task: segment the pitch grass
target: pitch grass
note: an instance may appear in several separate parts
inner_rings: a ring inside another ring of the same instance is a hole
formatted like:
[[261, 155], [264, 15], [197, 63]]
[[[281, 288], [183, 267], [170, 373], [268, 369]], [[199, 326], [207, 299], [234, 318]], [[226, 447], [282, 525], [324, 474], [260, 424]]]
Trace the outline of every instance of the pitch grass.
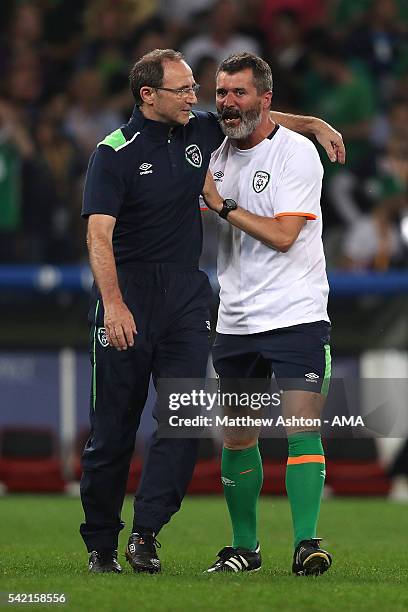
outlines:
[[[334, 555], [334, 565], [328, 573], [318, 578], [297, 578], [290, 575], [292, 531], [288, 504], [284, 498], [263, 497], [260, 507], [260, 537], [262, 545], [263, 565], [261, 572], [236, 575], [206, 575], [201, 572], [215, 559], [215, 553], [230, 541], [230, 530], [223, 499], [219, 497], [198, 497], [186, 499], [182, 510], [160, 534], [163, 573], [159, 575], [135, 575], [125, 562], [123, 552], [128, 535], [128, 527], [121, 534], [119, 558], [124, 568], [123, 575], [89, 575], [87, 571], [87, 556], [78, 532], [82, 511], [78, 499], [49, 496], [8, 496], [0, 500], [1, 531], [0, 542], [0, 591], [4, 593], [66, 593], [67, 604], [22, 604], [17, 608], [58, 609], [73, 611], [132, 611], [177, 612], [182, 610], [205, 611], [291, 611], [298, 612], [355, 611], [386, 612], [408, 610], [408, 507], [381, 500], [328, 500], [323, 503], [319, 532], [327, 537], [324, 544]], [[123, 514], [127, 524], [131, 526], [132, 500], [127, 498]]]

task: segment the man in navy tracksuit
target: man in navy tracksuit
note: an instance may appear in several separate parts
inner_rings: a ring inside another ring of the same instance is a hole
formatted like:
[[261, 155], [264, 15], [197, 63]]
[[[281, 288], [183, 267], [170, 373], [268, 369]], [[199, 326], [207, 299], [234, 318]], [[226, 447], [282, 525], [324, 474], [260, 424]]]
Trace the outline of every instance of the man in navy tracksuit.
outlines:
[[[117, 557], [118, 534], [123, 527], [121, 512], [136, 434], [148, 392], [150, 374], [155, 382], [160, 378], [205, 378], [209, 348], [209, 304], [211, 290], [207, 277], [198, 267], [202, 241], [202, 229], [198, 197], [202, 189], [211, 154], [224, 139], [215, 114], [192, 111], [198, 89], [190, 69], [179, 53], [171, 50], [155, 50], [134, 64], [131, 74], [131, 86], [137, 104], [129, 122], [108, 136], [100, 143], [90, 159], [85, 188], [82, 215], [88, 219], [88, 248], [95, 280], [89, 313], [91, 360], [93, 368], [90, 414], [91, 434], [84, 451], [82, 461], [81, 497], [85, 515], [80, 531], [90, 554], [89, 569], [94, 572], [121, 572]], [[198, 439], [161, 439], [154, 435], [145, 458], [144, 470], [135, 499], [133, 528], [126, 551], [127, 558], [134, 571], [160, 572], [160, 562], [157, 556], [155, 535], [179, 508], [193, 472], [197, 454]], [[341, 137], [321, 123], [309, 127], [320, 135], [332, 152], [341, 144]], [[289, 127], [309, 128], [292, 118]]]

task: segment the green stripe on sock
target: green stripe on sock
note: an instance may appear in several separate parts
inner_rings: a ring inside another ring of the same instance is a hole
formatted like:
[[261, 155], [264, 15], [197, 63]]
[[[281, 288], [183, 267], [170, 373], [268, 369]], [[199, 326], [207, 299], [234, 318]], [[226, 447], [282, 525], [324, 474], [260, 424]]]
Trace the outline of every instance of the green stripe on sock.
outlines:
[[227, 503], [231, 519], [233, 532], [233, 546], [253, 550], [257, 547], [257, 514], [258, 500], [263, 480], [262, 462], [258, 446], [256, 445], [250, 448], [242, 450], [232, 450], [224, 448], [222, 454], [221, 474], [224, 487], [224, 493]]
[[[316, 531], [321, 499], [325, 478], [325, 465], [318, 462], [287, 465], [286, 470], [286, 488], [291, 507], [294, 533], [294, 542], [295, 548], [301, 541], [316, 537]], [[316, 455], [325, 456], [319, 432], [305, 432], [288, 436], [288, 457], [298, 457], [306, 455]]]
[[93, 408], [95, 411], [96, 403], [96, 336], [97, 322], [97, 318], [99, 307], [99, 300], [97, 301], [95, 309], [94, 321], [93, 344], [93, 361], [92, 384], [92, 388]]
[[325, 353], [325, 369], [324, 378], [321, 390], [321, 394], [327, 397], [328, 393], [330, 384], [331, 374], [331, 356], [330, 345], [324, 345]]

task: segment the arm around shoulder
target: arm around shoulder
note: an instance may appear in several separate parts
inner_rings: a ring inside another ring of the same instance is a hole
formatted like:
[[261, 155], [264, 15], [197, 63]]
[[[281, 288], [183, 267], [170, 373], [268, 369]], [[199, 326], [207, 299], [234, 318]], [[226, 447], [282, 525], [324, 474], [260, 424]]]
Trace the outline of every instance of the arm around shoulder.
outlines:
[[271, 117], [273, 121], [293, 131], [306, 135], [313, 135], [324, 148], [331, 162], [337, 162], [341, 164], [345, 164], [346, 154], [345, 147], [342, 136], [338, 131], [329, 124], [317, 117], [296, 115], [288, 114], [275, 111], [271, 111]]

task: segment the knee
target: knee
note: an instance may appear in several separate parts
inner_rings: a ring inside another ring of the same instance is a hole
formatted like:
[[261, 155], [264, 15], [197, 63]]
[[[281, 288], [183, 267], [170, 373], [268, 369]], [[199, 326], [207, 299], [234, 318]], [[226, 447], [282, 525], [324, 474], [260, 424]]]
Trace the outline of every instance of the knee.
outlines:
[[231, 450], [244, 450], [252, 447], [256, 445], [258, 441], [258, 437], [252, 438], [236, 438], [228, 436], [225, 436], [224, 441], [224, 448]]
[[113, 430], [109, 434], [104, 436], [98, 435], [94, 432], [92, 436], [88, 441], [84, 449], [82, 457], [83, 461], [88, 460], [94, 463], [110, 463], [118, 461], [130, 461], [135, 447], [135, 442], [132, 437], [120, 436]]

